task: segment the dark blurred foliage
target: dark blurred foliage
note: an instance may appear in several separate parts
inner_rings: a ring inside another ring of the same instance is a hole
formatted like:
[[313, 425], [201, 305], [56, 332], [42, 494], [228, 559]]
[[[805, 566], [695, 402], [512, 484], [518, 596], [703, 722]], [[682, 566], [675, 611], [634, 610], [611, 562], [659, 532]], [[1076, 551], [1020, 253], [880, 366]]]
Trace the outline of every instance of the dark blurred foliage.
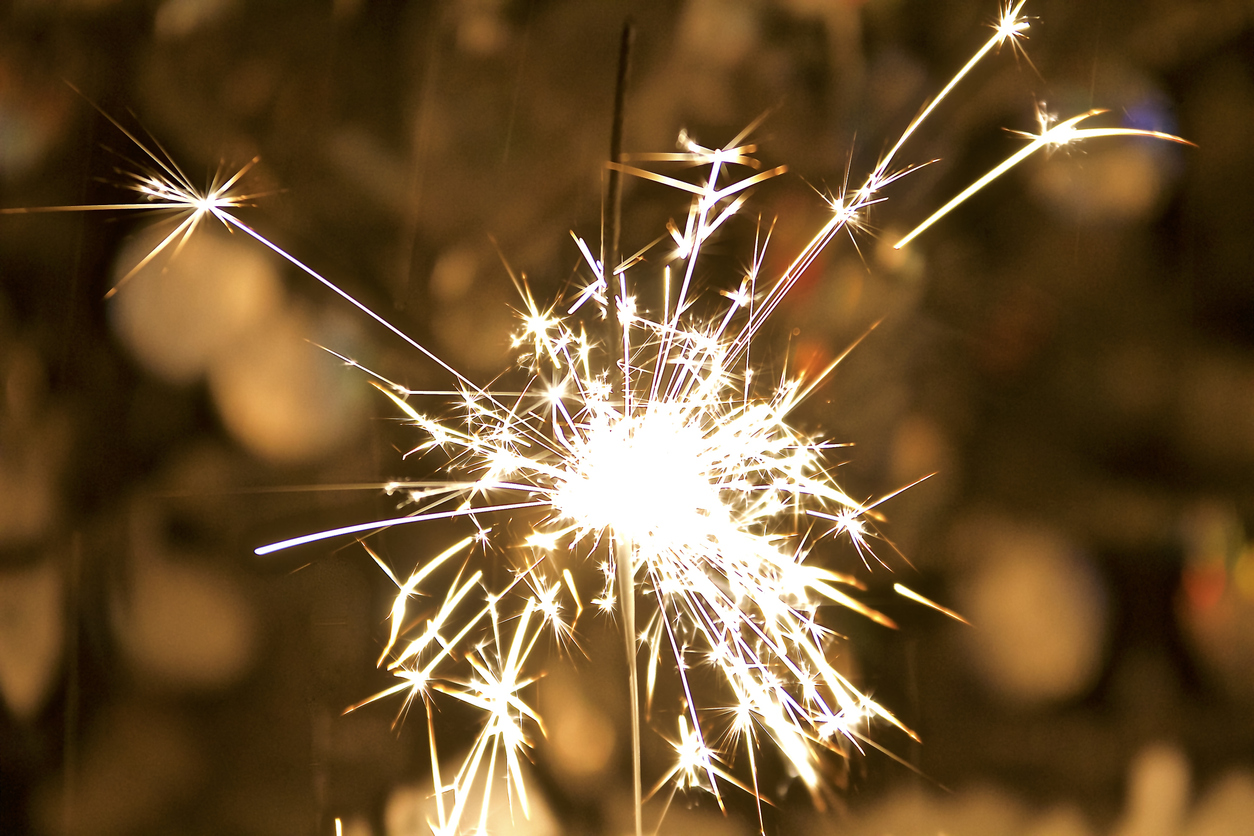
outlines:
[[[1117, 825], [1136, 753], [1157, 742], [1184, 756], [1198, 788], [1251, 763], [1254, 737], [1254, 467], [1254, 6], [1233, 0], [1040, 1], [1023, 58], [1007, 49], [981, 66], [905, 151], [908, 161], [940, 160], [898, 183], [871, 218], [879, 234], [835, 242], [777, 315], [760, 359], [816, 366], [880, 323], [797, 418], [805, 428], [854, 443], [837, 475], [854, 496], [877, 497], [935, 471], [937, 475], [882, 506], [888, 520], [869, 597], [902, 624], [897, 632], [838, 618], [858, 680], [925, 740], [875, 733], [886, 750], [827, 765], [837, 792], [824, 814], [765, 756], [768, 831], [855, 827], [860, 812], [910, 787], [956, 793], [991, 784], [1035, 810], [1075, 803], [1099, 833]], [[102, 113], [164, 150], [197, 182], [258, 157], [246, 221], [478, 380], [508, 368], [513, 289], [501, 259], [528, 276], [538, 299], [568, 291], [580, 260], [567, 231], [597, 238], [619, 28], [629, 14], [637, 25], [625, 148], [669, 151], [681, 127], [708, 146], [724, 143], [761, 114], [760, 157], [791, 172], [764, 185], [711, 253], [700, 279], [715, 288], [751, 257], [756, 216], [778, 219], [767, 266], [778, 272], [824, 218], [820, 193], [857, 180], [987, 35], [993, 0], [583, 3], [578, 0], [235, 2], [231, 0], [10, 0], [0, 5], [0, 207], [118, 202], [117, 169], [141, 154]], [[296, 378], [303, 411], [329, 420], [326, 445], [283, 447], [302, 429], [269, 406], [242, 418], [228, 395], [241, 365], [172, 380], [128, 349], [120, 306], [147, 273], [104, 302], [141, 222], [123, 213], [0, 215], [0, 690], [0, 833], [331, 833], [334, 816], [383, 834], [389, 795], [429, 773], [422, 715], [391, 728], [399, 703], [340, 713], [387, 682], [375, 669], [392, 587], [359, 547], [321, 544], [258, 560], [251, 549], [284, 536], [396, 513], [396, 500], [365, 486], [424, 475], [433, 462], [400, 457], [415, 441], [355, 370]], [[539, 743], [535, 782], [564, 833], [619, 829], [629, 772], [612, 626], [588, 620], [587, 658], [552, 659], [542, 688], [600, 708], [619, 735], [608, 765], [578, 779]], [[438, 370], [295, 270], [273, 265], [283, 323], [414, 388], [446, 386]], [[1036, 159], [998, 181], [899, 254], [886, 246], [1022, 142], [1002, 129], [1035, 130], [1037, 102], [1064, 116], [1101, 106], [1109, 123], [1177, 132], [1197, 148], [1118, 138]], [[680, 195], [632, 180], [625, 195], [624, 248], [647, 243], [686, 208]], [[372, 538], [381, 555], [405, 571], [458, 533], [437, 524]], [[970, 629], [891, 594], [895, 579], [971, 616]], [[442, 752], [465, 744], [475, 719], [452, 708], [441, 715]], [[758, 827], [747, 799], [733, 798], [731, 813]], [[200, 325], [211, 336], [225, 314], [210, 305]], [[853, 568], [858, 557], [832, 545], [827, 559]], [[656, 775], [666, 754], [652, 738], [645, 747]]]

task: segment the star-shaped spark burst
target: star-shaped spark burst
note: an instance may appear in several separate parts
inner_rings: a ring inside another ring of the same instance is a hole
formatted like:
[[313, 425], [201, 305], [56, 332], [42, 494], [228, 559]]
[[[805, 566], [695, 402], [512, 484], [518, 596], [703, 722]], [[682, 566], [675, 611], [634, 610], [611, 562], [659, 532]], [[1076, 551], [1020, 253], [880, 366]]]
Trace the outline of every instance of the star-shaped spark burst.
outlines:
[[[886, 188], [912, 169], [896, 161], [905, 143], [982, 58], [1006, 43], [1018, 48], [1029, 27], [1022, 1], [1004, 8], [991, 37], [911, 124], [860, 186], [829, 196], [830, 217], [780, 276], [768, 280], [760, 273], [770, 231], [761, 236], [748, 271], [698, 305], [696, 269], [707, 240], [745, 204], [749, 189], [784, 170], [761, 170], [747, 131], [721, 148], [704, 147], [685, 134], [674, 153], [637, 155], [631, 163], [701, 167], [699, 183], [622, 162], [610, 167], [692, 195], [685, 221], [668, 227], [670, 248], [660, 269], [646, 259], [648, 247], [618, 264], [604, 265], [576, 235], [589, 278], [569, 305], [539, 305], [519, 277], [522, 326], [514, 341], [532, 378], [520, 394], [479, 386], [234, 215], [250, 198], [238, 189], [248, 167], [199, 191], [167, 156], [127, 134], [153, 163], [123, 175], [140, 202], [54, 209], [161, 209], [180, 212], [183, 218], [156, 250], [178, 245], [208, 217], [246, 234], [336, 292], [432, 360], [451, 377], [453, 406], [422, 407], [430, 393], [415, 393], [368, 371], [420, 435], [415, 452], [439, 448], [450, 460], [442, 479], [386, 486], [406, 496], [406, 511], [395, 517], [309, 534], [256, 549], [259, 556], [315, 541], [438, 519], [465, 519], [477, 531], [419, 566], [403, 581], [375, 556], [397, 588], [381, 660], [396, 682], [359, 705], [397, 694], [425, 708], [430, 733], [437, 834], [487, 830], [491, 784], [502, 774], [523, 815], [528, 811], [523, 762], [544, 726], [524, 694], [536, 678], [529, 660], [542, 639], [570, 642], [583, 604], [569, 568], [573, 560], [598, 559], [606, 583], [593, 602], [604, 611], [642, 609], [641, 628], [627, 637], [643, 655], [645, 697], [651, 706], [665, 670], [680, 692], [673, 762], [662, 770], [655, 789], [702, 790], [718, 797], [732, 786], [758, 797], [759, 746], [765, 740], [814, 793], [821, 791], [824, 753], [868, 744], [868, 726], [879, 721], [914, 734], [837, 670], [831, 661], [834, 636], [819, 614], [824, 606], [839, 606], [891, 627], [892, 621], [856, 599], [862, 583], [812, 560], [817, 542], [846, 537], [869, 566], [877, 505], [850, 498], [831, 478], [830, 446], [789, 423], [793, 412], [833, 369], [769, 380], [750, 361], [755, 339], [799, 278], [837, 234], [860, 231]], [[1098, 137], [1135, 135], [1182, 141], [1167, 134], [1124, 128], [1079, 128], [1093, 111], [1026, 134], [1030, 144], [968, 187], [896, 244], [903, 246], [979, 189], [1036, 151]], [[482, 713], [482, 730], [452, 777], [436, 755], [434, 701], [453, 699]], [[525, 557], [505, 585], [493, 586], [478, 564], [492, 544]], [[662, 282], [662, 305], [650, 312], [630, 290], [639, 279]], [[912, 600], [957, 615], [898, 584], [895, 589]], [[582, 315], [597, 334], [616, 321], [611, 339], [590, 338]], [[746, 752], [747, 774], [730, 766], [739, 750]], [[503, 539], [525, 524], [526, 537]]]

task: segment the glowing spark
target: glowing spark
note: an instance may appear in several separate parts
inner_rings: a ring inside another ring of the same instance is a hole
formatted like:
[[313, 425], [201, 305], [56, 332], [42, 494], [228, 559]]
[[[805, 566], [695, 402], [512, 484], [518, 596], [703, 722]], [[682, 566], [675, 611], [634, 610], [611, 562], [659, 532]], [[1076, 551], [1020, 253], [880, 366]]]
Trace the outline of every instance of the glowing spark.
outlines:
[[[591, 277], [563, 314], [535, 302], [524, 279], [512, 276], [522, 301], [516, 347], [526, 346], [530, 383], [512, 393], [481, 387], [232, 214], [251, 199], [238, 186], [253, 163], [199, 191], [166, 155], [129, 136], [153, 164], [124, 176], [140, 202], [50, 209], [157, 209], [179, 212], [183, 219], [141, 264], [182, 241], [207, 217], [246, 234], [329, 288], [432, 360], [453, 379], [457, 391], [440, 393], [455, 405], [448, 417], [430, 417], [410, 402], [422, 396], [366, 370], [422, 437], [414, 453], [440, 448], [449, 458], [446, 480], [386, 485], [411, 507], [394, 517], [304, 535], [256, 549], [261, 556], [311, 542], [437, 519], [467, 519], [477, 531], [415, 568], [403, 582], [373, 551], [369, 554], [397, 587], [380, 661], [396, 682], [355, 707], [397, 694], [406, 710], [421, 700], [428, 722], [437, 834], [487, 829], [491, 786], [500, 774], [524, 815], [529, 811], [524, 759], [543, 723], [523, 693], [536, 681], [527, 664], [543, 636], [566, 644], [583, 609], [569, 562], [598, 555], [604, 586], [591, 603], [607, 614], [638, 598], [649, 604], [639, 620], [648, 707], [670, 672], [680, 696], [672, 759], [653, 789], [703, 789], [721, 800], [724, 785], [758, 797], [758, 745], [766, 739], [816, 796], [823, 782], [823, 752], [862, 747], [872, 723], [885, 722], [914, 738], [913, 732], [836, 670], [829, 659], [835, 636], [819, 616], [822, 606], [838, 605], [891, 628], [893, 621], [858, 600], [859, 580], [815, 564], [815, 545], [826, 539], [847, 539], [869, 568], [879, 503], [851, 499], [830, 477], [829, 446], [790, 425], [790, 415], [840, 362], [809, 378], [756, 375], [749, 359], [755, 338], [808, 267], [837, 235], [861, 230], [885, 188], [912, 170], [895, 162], [904, 144], [984, 57], [1006, 43], [1017, 49], [1028, 28], [1022, 1], [1004, 7], [991, 37], [908, 127], [861, 185], [826, 197], [831, 216], [779, 277], [767, 282], [761, 275], [770, 230], [755, 244], [752, 265], [736, 286], [710, 295], [712, 313], [701, 310], [695, 272], [705, 242], [744, 206], [748, 190], [785, 169], [761, 170], [746, 131], [721, 148], [704, 147], [685, 134], [676, 153], [637, 155], [635, 161], [703, 167], [699, 183], [617, 162], [618, 170], [692, 195], [685, 222], [668, 226], [671, 250], [659, 271], [644, 259], [652, 243], [617, 265], [601, 264], [581, 237], [572, 236]], [[1098, 137], [1141, 136], [1183, 142], [1165, 133], [1121, 128], [1079, 128], [1093, 111], [1026, 134], [1029, 144], [957, 195], [895, 245], [904, 246], [971, 195], [1035, 152]], [[433, 703], [454, 699], [481, 712], [484, 722], [468, 754], [451, 776], [437, 755]], [[604, 320], [616, 311], [622, 330], [608, 347], [590, 339], [576, 314], [589, 306]], [[515, 560], [512, 581], [490, 586], [473, 561], [494, 547]], [[630, 279], [653, 269], [664, 286], [662, 310], [650, 311], [630, 293]], [[728, 765], [740, 746], [746, 751], [752, 782], [744, 782]], [[899, 594], [955, 617], [953, 612], [897, 584]], [[499, 536], [484, 522], [500, 514], [510, 519]], [[473, 811], [472, 792], [482, 791], [483, 803]], [[426, 601], [416, 622], [412, 610], [420, 598]], [[522, 538], [504, 533], [526, 524]]]
[[113, 295], [120, 287], [164, 251], [173, 246], [176, 254], [205, 219], [211, 218], [228, 227], [239, 225], [231, 211], [250, 205], [261, 194], [247, 194], [239, 190], [241, 181], [261, 158], [255, 157], [229, 177], [220, 169], [205, 188], [199, 189], [158, 144], [155, 151], [97, 106], [98, 111], [143, 152], [154, 165], [136, 170], [119, 168], [115, 171], [122, 177], [122, 187], [139, 195], [142, 202], [1, 209], [0, 214], [18, 214], [91, 211], [152, 211], [167, 212], [183, 216], [175, 228], [109, 290], [105, 297]]

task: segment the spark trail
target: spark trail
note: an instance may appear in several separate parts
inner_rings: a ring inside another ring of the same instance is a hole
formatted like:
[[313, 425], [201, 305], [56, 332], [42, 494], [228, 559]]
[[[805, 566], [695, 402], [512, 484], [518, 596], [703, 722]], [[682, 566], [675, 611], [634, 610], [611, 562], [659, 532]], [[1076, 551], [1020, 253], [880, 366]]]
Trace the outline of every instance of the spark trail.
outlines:
[[[652, 706], [664, 677], [676, 683], [674, 761], [661, 772], [652, 792], [701, 789], [722, 802], [728, 787], [765, 799], [757, 779], [765, 741], [818, 798], [823, 786], [823, 759], [871, 744], [869, 726], [878, 723], [915, 735], [833, 666], [836, 637], [819, 612], [836, 605], [891, 628], [891, 620], [858, 600], [861, 581], [812, 559], [818, 542], [844, 538], [869, 565], [879, 501], [859, 502], [831, 479], [830, 444], [790, 424], [791, 414], [836, 367], [772, 380], [758, 374], [751, 354], [757, 337], [804, 272], [837, 235], [861, 232], [885, 189], [913, 169], [896, 160], [907, 141], [984, 57], [1027, 36], [1023, 1], [1003, 9], [990, 38], [908, 127], [861, 185], [828, 197], [830, 217], [777, 278], [761, 275], [770, 231], [761, 234], [748, 271], [700, 301], [695, 271], [707, 240], [745, 205], [749, 189], [785, 170], [761, 170], [747, 131], [721, 148], [704, 147], [685, 135], [675, 153], [638, 155], [610, 167], [690, 195], [686, 221], [669, 227], [671, 251], [653, 265], [648, 247], [618, 264], [606, 265], [575, 235], [588, 274], [572, 303], [538, 304], [520, 277], [521, 326], [515, 340], [530, 379], [520, 394], [481, 387], [236, 216], [253, 199], [239, 188], [250, 165], [199, 190], [161, 149], [126, 133], [152, 162], [122, 174], [139, 203], [2, 211], [165, 210], [182, 218], [146, 260], [181, 243], [208, 219], [240, 231], [329, 288], [440, 366], [453, 386], [433, 412], [421, 404], [433, 393], [417, 393], [370, 373], [421, 438], [413, 452], [442, 450], [450, 462], [438, 480], [388, 485], [405, 496], [404, 510], [394, 517], [296, 537], [256, 549], [259, 556], [320, 540], [365, 535], [391, 526], [463, 518], [475, 531], [402, 578], [370, 551], [397, 588], [381, 660], [395, 684], [348, 710], [391, 696], [426, 709], [437, 834], [486, 831], [492, 788], [501, 775], [524, 816], [529, 809], [523, 762], [545, 727], [525, 694], [537, 677], [530, 658], [541, 642], [570, 643], [584, 605], [569, 567], [579, 560], [598, 560], [604, 585], [592, 603], [608, 614], [638, 602], [641, 625], [633, 643], [643, 657], [646, 703]], [[896, 244], [904, 246], [979, 189], [1039, 150], [1101, 137], [1137, 135], [1182, 142], [1166, 133], [1120, 128], [1079, 128], [1093, 110], [1029, 135], [1028, 145], [957, 195]], [[437, 754], [434, 703], [455, 699], [482, 713], [482, 729], [461, 763], [450, 767]], [[664, 283], [660, 310], [647, 311], [631, 289], [647, 273]], [[620, 323], [615, 340], [606, 346], [589, 337], [581, 316]], [[508, 582], [493, 586], [483, 568], [491, 549], [513, 565]], [[701, 167], [698, 183], [636, 165]], [[943, 612], [952, 612], [898, 584], [900, 594]], [[629, 550], [630, 565], [617, 566], [622, 547]], [[741, 751], [749, 768], [732, 766]]]

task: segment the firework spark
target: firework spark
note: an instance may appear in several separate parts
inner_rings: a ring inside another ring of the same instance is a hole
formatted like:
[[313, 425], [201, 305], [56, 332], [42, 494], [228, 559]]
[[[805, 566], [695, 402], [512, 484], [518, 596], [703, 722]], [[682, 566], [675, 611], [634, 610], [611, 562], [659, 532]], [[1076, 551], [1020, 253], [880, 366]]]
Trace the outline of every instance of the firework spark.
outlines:
[[[914, 738], [913, 733], [832, 664], [835, 635], [820, 617], [821, 607], [840, 606], [889, 627], [893, 622], [855, 597], [862, 584], [811, 559], [820, 541], [847, 538], [869, 566], [879, 500], [860, 503], [831, 479], [830, 442], [813, 438], [790, 424], [790, 415], [833, 370], [765, 379], [750, 358], [754, 341], [798, 279], [837, 235], [866, 229], [868, 212], [911, 167], [896, 162], [903, 145], [981, 59], [1005, 44], [1017, 48], [1029, 29], [1022, 1], [1005, 7], [989, 39], [910, 125], [861, 185], [828, 196], [830, 217], [779, 277], [761, 276], [770, 230], [761, 235], [749, 269], [715, 296], [700, 300], [694, 273], [706, 241], [746, 203], [748, 190], [784, 169], [761, 170], [747, 131], [721, 148], [704, 147], [685, 134], [676, 153], [637, 155], [629, 163], [701, 167], [699, 183], [624, 162], [611, 167], [692, 195], [685, 223], [672, 225], [663, 268], [646, 259], [649, 247], [618, 264], [604, 265], [577, 235], [588, 281], [568, 303], [539, 305], [519, 277], [522, 324], [515, 340], [530, 380], [519, 394], [479, 386], [238, 218], [234, 212], [252, 200], [239, 186], [250, 165], [199, 190], [161, 149], [126, 133], [152, 162], [123, 176], [141, 202], [46, 209], [159, 209], [180, 213], [181, 221], [148, 257], [180, 243], [208, 218], [245, 233], [349, 301], [440, 366], [452, 378], [455, 408], [420, 409], [424, 397], [371, 372], [377, 385], [422, 435], [414, 453], [440, 449], [450, 458], [444, 480], [388, 485], [404, 497], [405, 512], [394, 517], [306, 535], [256, 549], [259, 556], [322, 539], [365, 534], [400, 524], [462, 518], [476, 531], [401, 579], [371, 551], [371, 555], [397, 587], [381, 662], [396, 682], [352, 709], [391, 695], [427, 709], [437, 834], [487, 829], [491, 788], [500, 773], [524, 816], [529, 808], [522, 761], [545, 727], [524, 694], [537, 677], [528, 662], [541, 641], [571, 642], [583, 605], [568, 567], [576, 560], [599, 560], [605, 585], [592, 603], [610, 613], [643, 602], [641, 628], [631, 639], [643, 658], [646, 699], [651, 708], [663, 677], [674, 678], [679, 693], [673, 762], [662, 771], [653, 792], [701, 789], [719, 800], [729, 786], [763, 799], [758, 784], [759, 747], [765, 739], [816, 797], [823, 786], [823, 755], [868, 744], [868, 726], [881, 721]], [[1151, 130], [1078, 127], [1101, 111], [1091, 111], [1025, 135], [1030, 144], [965, 189], [895, 245], [904, 246], [979, 189], [1036, 151], [1100, 137], [1133, 135], [1183, 141]], [[482, 730], [452, 775], [437, 755], [433, 701], [454, 699], [482, 713]], [[494, 587], [475, 564], [492, 549], [516, 557], [510, 582]], [[634, 281], [650, 273], [662, 283], [662, 305], [650, 312], [631, 291]], [[620, 323], [612, 341], [590, 336], [580, 316]], [[945, 613], [956, 614], [898, 584], [900, 594]], [[419, 595], [427, 602], [417, 623], [411, 609]], [[729, 765], [743, 751], [748, 770]], [[507, 534], [525, 524], [525, 538]]]

